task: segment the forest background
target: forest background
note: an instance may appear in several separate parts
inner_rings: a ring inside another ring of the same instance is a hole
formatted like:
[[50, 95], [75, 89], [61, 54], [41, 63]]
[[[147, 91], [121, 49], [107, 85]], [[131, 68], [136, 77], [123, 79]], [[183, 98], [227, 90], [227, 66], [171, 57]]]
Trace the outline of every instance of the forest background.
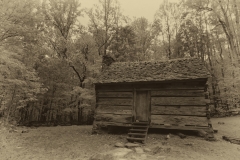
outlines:
[[[95, 104], [94, 81], [102, 70], [102, 58], [107, 55], [120, 62], [131, 62], [165, 60], [179, 58], [198, 57], [206, 66], [212, 77], [208, 83], [208, 88], [213, 114], [239, 107], [240, 99], [240, 68], [239, 64], [240, 48], [240, 28], [239, 21], [240, 1], [234, 0], [180, 0], [176, 2], [163, 1], [155, 13], [153, 23], [144, 17], [131, 18], [125, 15], [120, 6], [121, 0], [99, 0], [90, 8], [86, 8], [77, 0], [0, 0], [0, 31], [0, 46], [1, 50], [0, 57], [0, 119], [9, 122], [27, 125], [31, 125], [32, 123], [53, 125], [62, 124], [92, 124]], [[89, 23], [85, 26], [81, 22], [81, 17], [88, 17]]]

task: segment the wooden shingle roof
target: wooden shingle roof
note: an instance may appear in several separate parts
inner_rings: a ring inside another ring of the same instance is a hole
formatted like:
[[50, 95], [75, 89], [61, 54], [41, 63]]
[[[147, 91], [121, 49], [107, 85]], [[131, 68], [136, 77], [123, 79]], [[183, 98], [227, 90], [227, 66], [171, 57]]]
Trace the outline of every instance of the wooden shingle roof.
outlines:
[[211, 76], [200, 59], [196, 58], [189, 58], [187, 59], [177, 59], [165, 61], [151, 62], [114, 62], [104, 70], [102, 72], [98, 78], [95, 83], [98, 84], [111, 83], [134, 82], [148, 82], [146, 81], [153, 82], [171, 80], [183, 80], [190, 79], [207, 78]]

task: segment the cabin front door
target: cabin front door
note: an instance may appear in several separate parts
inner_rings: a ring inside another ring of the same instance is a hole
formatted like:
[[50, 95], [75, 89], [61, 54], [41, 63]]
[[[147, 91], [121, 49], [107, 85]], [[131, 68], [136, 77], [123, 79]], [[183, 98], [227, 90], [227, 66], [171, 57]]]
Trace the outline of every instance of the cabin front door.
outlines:
[[149, 120], [150, 106], [148, 95], [148, 91], [136, 91], [135, 108], [136, 117], [135, 115], [135, 122], [136, 120], [139, 121], [147, 121]]

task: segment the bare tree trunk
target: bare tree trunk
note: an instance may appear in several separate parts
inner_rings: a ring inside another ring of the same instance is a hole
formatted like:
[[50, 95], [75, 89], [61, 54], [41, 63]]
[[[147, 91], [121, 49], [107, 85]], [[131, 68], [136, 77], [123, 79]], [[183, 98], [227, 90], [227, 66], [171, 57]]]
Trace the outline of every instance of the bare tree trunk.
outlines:
[[223, 55], [222, 51], [223, 52], [222, 46], [220, 40], [219, 41], [219, 36], [217, 32], [215, 33], [217, 34], [215, 34], [217, 38], [217, 41], [219, 45], [220, 49], [220, 55], [219, 53], [221, 60], [220, 64], [221, 62], [221, 73], [223, 80], [225, 76], [224, 73], [224, 63], [223, 65], [224, 62]]
[[5, 123], [5, 124], [8, 123], [9, 117], [12, 110], [13, 101], [15, 97], [16, 93], [16, 87], [18, 86], [14, 85], [14, 87], [11, 99], [10, 103], [8, 109], [9, 107], [7, 117]]
[[108, 33], [108, 9], [110, 9], [106, 6], [108, 5], [109, 6], [109, 3], [106, 2], [106, 0], [104, 0], [104, 13], [105, 11], [104, 16], [104, 20], [105, 30], [104, 45], [104, 52], [103, 56], [106, 55], [107, 51], [107, 47]]
[[224, 22], [218, 14], [216, 14], [221, 25], [225, 33], [229, 43], [232, 55], [232, 57], [239, 56], [239, 54], [236, 49], [236, 46], [234, 42], [234, 36], [230, 25], [229, 20], [227, 13], [227, 11], [223, 8], [221, 0], [219, 0], [219, 4], [223, 15], [224, 17]]
[[167, 24], [168, 38], [168, 57], [170, 60], [172, 55], [171, 48], [171, 36], [170, 29], [168, 15], [167, 17]]

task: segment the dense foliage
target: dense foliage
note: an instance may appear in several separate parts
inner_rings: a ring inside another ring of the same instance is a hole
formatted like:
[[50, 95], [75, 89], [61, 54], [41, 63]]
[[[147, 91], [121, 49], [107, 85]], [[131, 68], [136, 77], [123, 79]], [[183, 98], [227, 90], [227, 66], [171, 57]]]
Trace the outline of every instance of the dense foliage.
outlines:
[[[99, 0], [96, 5], [91, 8], [86, 8], [80, 4], [78, 0], [1, 0], [0, 5], [1, 12], [0, 37], [0, 116], [4, 116], [5, 120], [30, 121], [54, 121], [63, 115], [83, 114], [83, 107], [89, 111], [94, 107], [94, 88], [93, 81], [102, 69], [102, 56], [109, 55], [117, 61], [143, 61], [162, 60], [186, 57], [199, 57], [205, 64], [212, 76], [208, 85], [212, 102], [216, 109], [221, 108], [220, 104], [225, 104], [226, 109], [238, 107], [240, 98], [239, 92], [240, 86], [239, 72], [240, 40], [239, 20], [240, 2], [233, 0], [226, 1], [214, 0], [183, 0], [176, 3], [165, 1], [160, 5], [154, 16], [154, 22], [149, 22], [144, 16], [132, 19], [124, 15], [117, 0]], [[84, 15], [89, 17], [89, 26], [84, 26], [78, 18]]]

